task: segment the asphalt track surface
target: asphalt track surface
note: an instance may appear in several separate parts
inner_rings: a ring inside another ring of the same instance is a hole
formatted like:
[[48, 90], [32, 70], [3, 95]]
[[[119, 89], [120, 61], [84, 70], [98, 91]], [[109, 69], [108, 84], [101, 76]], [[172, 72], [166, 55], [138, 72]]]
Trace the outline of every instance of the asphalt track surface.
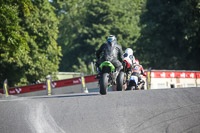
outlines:
[[114, 92], [110, 92], [106, 95], [101, 95], [97, 92], [85, 94], [67, 94], [48, 96], [22, 97], [2, 98], [0, 100], [0, 133], [200, 133], [200, 88], [181, 88], [179, 89], [168, 89], [146, 90]]

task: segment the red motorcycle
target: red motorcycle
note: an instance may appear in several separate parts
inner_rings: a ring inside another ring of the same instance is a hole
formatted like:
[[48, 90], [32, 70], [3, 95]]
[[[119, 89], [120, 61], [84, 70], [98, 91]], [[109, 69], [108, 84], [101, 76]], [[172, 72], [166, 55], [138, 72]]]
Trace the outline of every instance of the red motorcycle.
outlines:
[[124, 56], [123, 67], [122, 71], [124, 72], [124, 78], [123, 83], [125, 91], [126, 89], [128, 84], [129, 78], [130, 80], [131, 73], [132, 69], [131, 71], [132, 68], [134, 56], [131, 54], [125, 53]]

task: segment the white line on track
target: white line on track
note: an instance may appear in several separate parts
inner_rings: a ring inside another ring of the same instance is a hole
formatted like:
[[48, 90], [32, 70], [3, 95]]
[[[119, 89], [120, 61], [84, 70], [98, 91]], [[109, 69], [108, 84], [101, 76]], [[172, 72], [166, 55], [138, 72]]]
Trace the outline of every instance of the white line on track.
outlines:
[[37, 103], [33, 102], [35, 103], [31, 105], [29, 102], [29, 109], [30, 107], [29, 112], [30, 110], [29, 115], [29, 123], [31, 127], [32, 132], [35, 133], [65, 133], [65, 131], [57, 125], [57, 124], [54, 120], [52, 116], [50, 114], [47, 107], [41, 102], [35, 102]]

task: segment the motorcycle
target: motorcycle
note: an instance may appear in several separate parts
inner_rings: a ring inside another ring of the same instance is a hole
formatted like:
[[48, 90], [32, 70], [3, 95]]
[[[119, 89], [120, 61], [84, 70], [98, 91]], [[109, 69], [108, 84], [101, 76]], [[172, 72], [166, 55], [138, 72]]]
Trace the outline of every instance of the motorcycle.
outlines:
[[[132, 55], [124, 55], [123, 71], [125, 72], [124, 84], [126, 84], [126, 86], [127, 86], [125, 90], [144, 90], [144, 83], [143, 79], [142, 81], [138, 81], [138, 73], [134, 72], [132, 74], [132, 65], [133, 65], [132, 61], [134, 57], [129, 57]], [[133, 68], [137, 70], [138, 68], [139, 67], [135, 67]]]
[[122, 91], [123, 86], [124, 72], [122, 71], [120, 71], [116, 79], [115, 74], [115, 67], [112, 63], [108, 61], [105, 61], [101, 63], [99, 68], [101, 69], [101, 73], [99, 81], [100, 89], [100, 94], [102, 95], [106, 95], [107, 93], [108, 88], [116, 83], [117, 85], [117, 91]]
[[125, 91], [127, 87], [127, 85], [128, 83], [131, 75], [131, 71], [132, 65], [133, 65], [132, 60], [134, 57], [135, 56], [129, 55], [124, 54], [124, 60], [122, 64], [123, 64], [123, 70], [122, 70], [124, 73], [123, 85], [125, 86]]
[[138, 73], [134, 73], [134, 71], [130, 77], [126, 91], [127, 90], [144, 90], [144, 81], [143, 80], [139, 81], [138, 80]]

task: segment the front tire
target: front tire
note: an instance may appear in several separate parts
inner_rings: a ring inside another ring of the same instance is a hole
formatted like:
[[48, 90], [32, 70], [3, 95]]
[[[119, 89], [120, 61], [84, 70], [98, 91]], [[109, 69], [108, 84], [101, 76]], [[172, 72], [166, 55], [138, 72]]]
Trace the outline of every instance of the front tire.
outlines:
[[141, 90], [145, 90], [144, 85], [142, 85]]
[[103, 74], [100, 80], [100, 94], [102, 95], [106, 95], [107, 93], [108, 82], [109, 76], [108, 78], [109, 74], [107, 73], [103, 73]]
[[117, 79], [117, 91], [122, 91], [124, 83], [124, 74], [125, 76], [124, 72], [121, 71], [118, 76]]
[[128, 86], [126, 90], [128, 91], [129, 90], [134, 90], [135, 88], [135, 86]]
[[132, 81], [130, 81], [128, 86], [127, 87], [126, 91], [127, 90], [136, 90], [136, 83]]

